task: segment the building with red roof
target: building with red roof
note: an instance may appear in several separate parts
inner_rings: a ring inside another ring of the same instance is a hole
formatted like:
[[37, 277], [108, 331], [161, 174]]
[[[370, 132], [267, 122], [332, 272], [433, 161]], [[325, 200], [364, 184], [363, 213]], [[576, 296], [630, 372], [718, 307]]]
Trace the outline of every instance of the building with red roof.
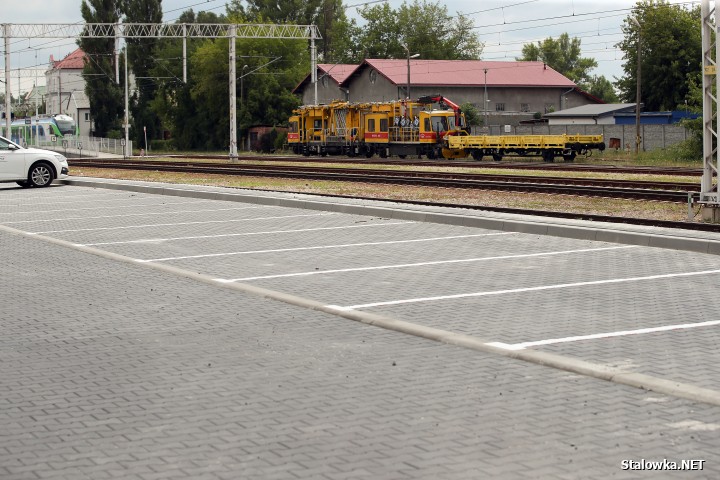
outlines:
[[[472, 103], [482, 115], [487, 115], [489, 125], [517, 124], [521, 121], [531, 119], [536, 112], [542, 114], [582, 105], [604, 103], [603, 101], [579, 89], [573, 81], [541, 62], [508, 61], [400, 59], [366, 59], [359, 66], [343, 65], [334, 76], [326, 70], [327, 66], [318, 66], [318, 103], [328, 103], [336, 98], [356, 102], [387, 101], [407, 97], [409, 69], [410, 94], [412, 98], [428, 95], [441, 95], [458, 104]], [[304, 104], [314, 104], [314, 89], [309, 76], [294, 89], [301, 97]], [[322, 82], [328, 77], [337, 82], [337, 87], [328, 80], [326, 88]]]
[[60, 60], [55, 60], [51, 54], [49, 67], [45, 74], [47, 91], [46, 96], [46, 113], [51, 114], [63, 114], [73, 117], [77, 123], [80, 135], [90, 135], [92, 125], [89, 100], [85, 94], [85, 80], [82, 73], [86, 57], [85, 52], [78, 48]]

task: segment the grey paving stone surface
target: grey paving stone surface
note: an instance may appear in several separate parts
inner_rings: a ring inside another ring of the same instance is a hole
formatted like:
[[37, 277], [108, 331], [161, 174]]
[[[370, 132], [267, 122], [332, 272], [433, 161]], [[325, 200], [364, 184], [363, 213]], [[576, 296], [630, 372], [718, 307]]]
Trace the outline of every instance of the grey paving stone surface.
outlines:
[[[720, 409], [714, 407], [366, 326], [334, 316], [215, 287], [135, 265], [116, 262], [31, 238], [0, 231], [0, 328], [0, 478], [126, 479], [175, 478], [385, 478], [717, 478], [720, 473]], [[323, 228], [378, 223], [378, 227], [295, 234], [268, 234], [152, 244], [108, 245], [96, 247], [143, 259], [161, 252], [192, 255], [223, 252], [226, 248], [281, 249], [327, 244], [391, 241], [494, 232], [432, 224], [389, 225], [390, 221], [341, 214], [280, 220], [256, 226], [242, 220], [269, 215], [309, 213], [279, 206], [226, 211], [229, 202], [183, 203], [177, 198], [70, 187], [55, 187], [42, 190], [0, 189], [0, 224], [28, 231], [77, 230], [46, 235], [78, 243], [137, 240], [156, 235], [258, 233], [267, 229]], [[398, 318], [509, 343], [677, 321], [676, 314], [694, 322], [713, 317], [717, 304], [706, 294], [718, 277], [696, 277], [621, 285], [395, 306], [370, 309]], [[263, 280], [251, 283], [328, 302], [345, 304], [420, 295], [578, 281], [718, 268], [719, 257], [645, 248], [628, 249], [404, 269], [379, 270]], [[614, 246], [606, 243], [519, 234], [450, 240], [238, 256], [169, 262], [183, 268], [215, 275], [296, 273], [308, 268], [336, 269]], [[716, 328], [545, 346], [541, 349], [717, 389]], [[642, 472], [621, 470], [621, 460], [705, 459], [705, 470], [697, 472]], [[146, 213], [144, 224], [221, 221], [208, 227], [170, 225], [127, 229]]]

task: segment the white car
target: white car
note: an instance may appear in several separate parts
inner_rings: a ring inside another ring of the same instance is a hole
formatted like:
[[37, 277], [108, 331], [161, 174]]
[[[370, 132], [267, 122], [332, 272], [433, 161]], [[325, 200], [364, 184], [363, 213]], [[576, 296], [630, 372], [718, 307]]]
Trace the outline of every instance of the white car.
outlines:
[[67, 159], [64, 155], [47, 150], [32, 148], [25, 148], [3, 137], [0, 137], [0, 182], [14, 182], [23, 187], [45, 187], [50, 185], [54, 179], [67, 177], [69, 170]]

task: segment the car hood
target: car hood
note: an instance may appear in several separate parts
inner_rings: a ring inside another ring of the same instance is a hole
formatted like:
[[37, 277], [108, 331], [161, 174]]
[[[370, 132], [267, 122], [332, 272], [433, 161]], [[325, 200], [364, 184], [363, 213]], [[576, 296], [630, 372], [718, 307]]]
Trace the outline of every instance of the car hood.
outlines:
[[19, 151], [23, 152], [21, 153], [30, 154], [34, 154], [51, 155], [55, 156], [56, 155], [62, 155], [61, 153], [55, 152], [49, 150], [36, 148], [26, 148]]

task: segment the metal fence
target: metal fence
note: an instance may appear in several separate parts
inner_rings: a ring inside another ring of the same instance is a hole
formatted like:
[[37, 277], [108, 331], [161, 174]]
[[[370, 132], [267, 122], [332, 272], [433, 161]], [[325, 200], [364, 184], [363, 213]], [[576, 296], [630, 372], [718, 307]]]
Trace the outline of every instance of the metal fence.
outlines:
[[[124, 156], [124, 139], [118, 139], [82, 136], [65, 136], [54, 141], [34, 139], [30, 143], [23, 146], [42, 148], [59, 152], [66, 155], [79, 156], [98, 157], [104, 155], [111, 155]], [[130, 141], [128, 152], [132, 152], [133, 143]]]

